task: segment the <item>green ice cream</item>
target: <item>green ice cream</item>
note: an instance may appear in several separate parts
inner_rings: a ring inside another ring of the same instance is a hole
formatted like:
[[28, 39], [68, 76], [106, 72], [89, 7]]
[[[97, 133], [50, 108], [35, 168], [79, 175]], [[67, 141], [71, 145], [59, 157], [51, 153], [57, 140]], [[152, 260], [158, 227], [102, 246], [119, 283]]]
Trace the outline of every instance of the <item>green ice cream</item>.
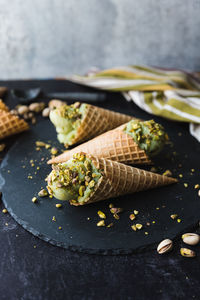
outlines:
[[87, 200], [91, 193], [94, 189], [99, 179], [102, 175], [89, 158], [88, 158], [83, 154], [78, 154], [73, 155], [73, 158], [61, 164], [53, 165], [53, 169], [47, 178], [48, 186], [48, 190], [51, 195], [60, 200], [64, 200], [77, 202], [81, 203]]
[[77, 102], [71, 105], [64, 105], [60, 107], [53, 109], [50, 113], [50, 119], [56, 128], [58, 140], [66, 146], [73, 144], [73, 140], [75, 137], [82, 120], [84, 117], [87, 106], [87, 104], [81, 104]]
[[169, 139], [167, 134], [165, 132], [163, 126], [157, 123], [153, 120], [145, 121], [131, 120], [124, 129], [126, 133], [130, 135], [142, 150], [143, 150], [148, 154], [146, 155], [152, 156], [157, 155], [162, 149], [168, 139]]

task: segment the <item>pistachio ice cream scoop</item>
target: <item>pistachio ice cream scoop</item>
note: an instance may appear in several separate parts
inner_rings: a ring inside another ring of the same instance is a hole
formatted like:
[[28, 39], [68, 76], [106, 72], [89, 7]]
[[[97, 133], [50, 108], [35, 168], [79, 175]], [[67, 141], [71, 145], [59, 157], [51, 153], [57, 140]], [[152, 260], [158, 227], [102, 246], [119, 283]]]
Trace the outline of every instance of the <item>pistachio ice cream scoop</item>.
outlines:
[[89, 104], [77, 102], [71, 105], [65, 105], [58, 107], [54, 109], [50, 112], [50, 119], [56, 128], [58, 140], [66, 146], [66, 148], [71, 145], [84, 141], [97, 136], [102, 133], [112, 129], [132, 119], [133, 117], [108, 110], [94, 106]]
[[138, 145], [140, 149], [144, 150], [147, 155], [151, 157], [156, 155], [162, 150], [168, 139], [168, 136], [164, 130], [163, 126], [161, 124], [157, 123], [153, 120], [146, 121], [130, 120], [132, 121], [128, 122], [124, 130], [127, 134], [131, 136]]
[[73, 140], [76, 136], [77, 135], [77, 131], [81, 123], [81, 120], [83, 120], [84, 116], [87, 106], [86, 104], [81, 104], [77, 102], [72, 105], [64, 105], [51, 110], [50, 115], [50, 119], [51, 121], [54, 125], [56, 127], [57, 135], [59, 142], [65, 144], [66, 146], [71, 144]]
[[100, 177], [102, 176], [100, 172], [93, 164], [91, 160], [81, 153], [82, 154], [75, 154], [71, 159], [66, 162], [57, 165], [53, 165], [53, 169], [47, 178], [48, 186], [48, 190], [51, 195], [60, 200], [64, 200], [69, 201], [73, 203], [73, 201], [81, 203], [85, 201], [89, 197], [91, 193], [94, 189]]

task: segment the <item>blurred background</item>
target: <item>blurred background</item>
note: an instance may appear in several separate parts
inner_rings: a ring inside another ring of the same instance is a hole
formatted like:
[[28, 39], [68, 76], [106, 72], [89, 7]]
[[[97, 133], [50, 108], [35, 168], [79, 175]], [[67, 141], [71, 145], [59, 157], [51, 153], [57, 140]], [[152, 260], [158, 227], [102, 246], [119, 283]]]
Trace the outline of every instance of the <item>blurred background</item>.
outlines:
[[5, 79], [38, 77], [47, 78], [77, 73], [81, 74], [86, 72], [90, 67], [95, 66], [102, 69], [116, 66], [132, 64], [148, 64], [148, 65], [191, 70], [200, 70], [200, 0], [68, 0], [0, 0], [0, 78]]

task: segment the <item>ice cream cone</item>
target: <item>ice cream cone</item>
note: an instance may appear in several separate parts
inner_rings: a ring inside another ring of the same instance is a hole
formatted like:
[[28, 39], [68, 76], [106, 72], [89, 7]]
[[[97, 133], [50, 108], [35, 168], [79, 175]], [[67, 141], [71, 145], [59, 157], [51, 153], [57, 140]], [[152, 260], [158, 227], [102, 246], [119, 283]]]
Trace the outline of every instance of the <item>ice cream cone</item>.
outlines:
[[126, 123], [117, 128], [100, 135], [97, 137], [74, 148], [74, 149], [66, 151], [57, 157], [53, 158], [48, 161], [49, 164], [54, 163], [58, 163], [66, 161], [72, 157], [74, 153], [81, 152], [88, 153], [95, 156], [99, 158], [103, 158], [112, 160], [128, 164], [148, 164], [152, 163], [145, 151], [141, 149], [131, 136], [122, 130], [126, 127]]
[[7, 111], [9, 111], [8, 107], [6, 105], [2, 100], [1, 98], [0, 100], [0, 110]]
[[87, 199], [87, 201], [79, 203], [74, 200], [70, 201], [70, 204], [77, 206], [92, 203], [103, 200], [111, 198], [120, 196], [125, 194], [129, 194], [158, 187], [176, 183], [177, 181], [176, 179], [146, 171], [113, 161], [102, 158], [98, 158], [87, 154], [87, 157], [91, 159], [96, 168], [102, 172], [102, 176], [99, 180], [94, 190]]
[[134, 118], [133, 117], [123, 114], [97, 107], [92, 105], [88, 105], [87, 111], [84, 118], [83, 119], [80, 126], [77, 131], [77, 133], [73, 141], [73, 144], [90, 139], [101, 134], [102, 133], [117, 127], [118, 126], [123, 124], [129, 121]]
[[13, 115], [9, 112], [2, 110], [0, 110], [0, 139], [2, 139], [8, 136], [16, 134], [26, 130], [30, 127], [28, 125], [23, 119], [19, 119], [17, 116]]

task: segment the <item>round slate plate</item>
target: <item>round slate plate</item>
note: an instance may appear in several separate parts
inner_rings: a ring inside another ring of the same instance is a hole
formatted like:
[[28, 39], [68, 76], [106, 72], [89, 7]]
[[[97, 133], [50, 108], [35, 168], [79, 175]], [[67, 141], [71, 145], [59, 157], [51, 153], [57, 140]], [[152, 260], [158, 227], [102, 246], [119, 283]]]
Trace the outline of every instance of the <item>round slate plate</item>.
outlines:
[[[152, 245], [167, 237], [173, 238], [188, 228], [196, 224], [200, 214], [200, 200], [193, 186], [199, 181], [200, 159], [200, 153], [199, 144], [190, 136], [182, 125], [162, 121], [175, 145], [176, 153], [173, 148], [168, 147], [155, 162], [155, 166], [163, 166], [157, 169], [161, 172], [169, 168], [174, 176], [183, 175], [179, 183], [170, 186], [126, 196], [81, 207], [74, 207], [65, 202], [61, 209], [56, 208], [55, 203], [62, 203], [56, 199], [44, 198], [39, 198], [37, 205], [31, 202], [32, 197], [37, 195], [41, 188], [46, 186], [44, 179], [52, 168], [46, 164], [46, 160], [51, 157], [49, 149], [35, 150], [35, 141], [40, 140], [61, 148], [56, 139], [55, 130], [48, 120], [42, 119], [32, 130], [23, 134], [7, 154], [1, 166], [0, 184], [3, 194], [3, 201], [9, 212], [19, 224], [38, 237], [55, 245], [74, 250], [83, 251], [89, 253], [114, 254], [122, 254], [140, 250]], [[95, 226], [99, 220], [97, 213], [99, 209], [106, 214], [106, 224], [113, 222], [114, 226], [109, 228]], [[115, 220], [109, 211], [108, 203], [113, 203], [117, 207], [122, 207], [125, 211], [120, 214], [120, 220]], [[133, 223], [143, 223], [143, 229], [135, 232], [130, 228]], [[129, 214], [138, 209], [139, 213], [134, 222], [129, 219]], [[181, 220], [180, 224], [170, 218], [170, 214], [177, 214]], [[184, 183], [188, 183], [188, 188], [184, 187]], [[54, 215], [57, 221], [51, 220]], [[194, 168], [194, 173], [190, 170]], [[146, 225], [149, 221], [150, 226]]]

